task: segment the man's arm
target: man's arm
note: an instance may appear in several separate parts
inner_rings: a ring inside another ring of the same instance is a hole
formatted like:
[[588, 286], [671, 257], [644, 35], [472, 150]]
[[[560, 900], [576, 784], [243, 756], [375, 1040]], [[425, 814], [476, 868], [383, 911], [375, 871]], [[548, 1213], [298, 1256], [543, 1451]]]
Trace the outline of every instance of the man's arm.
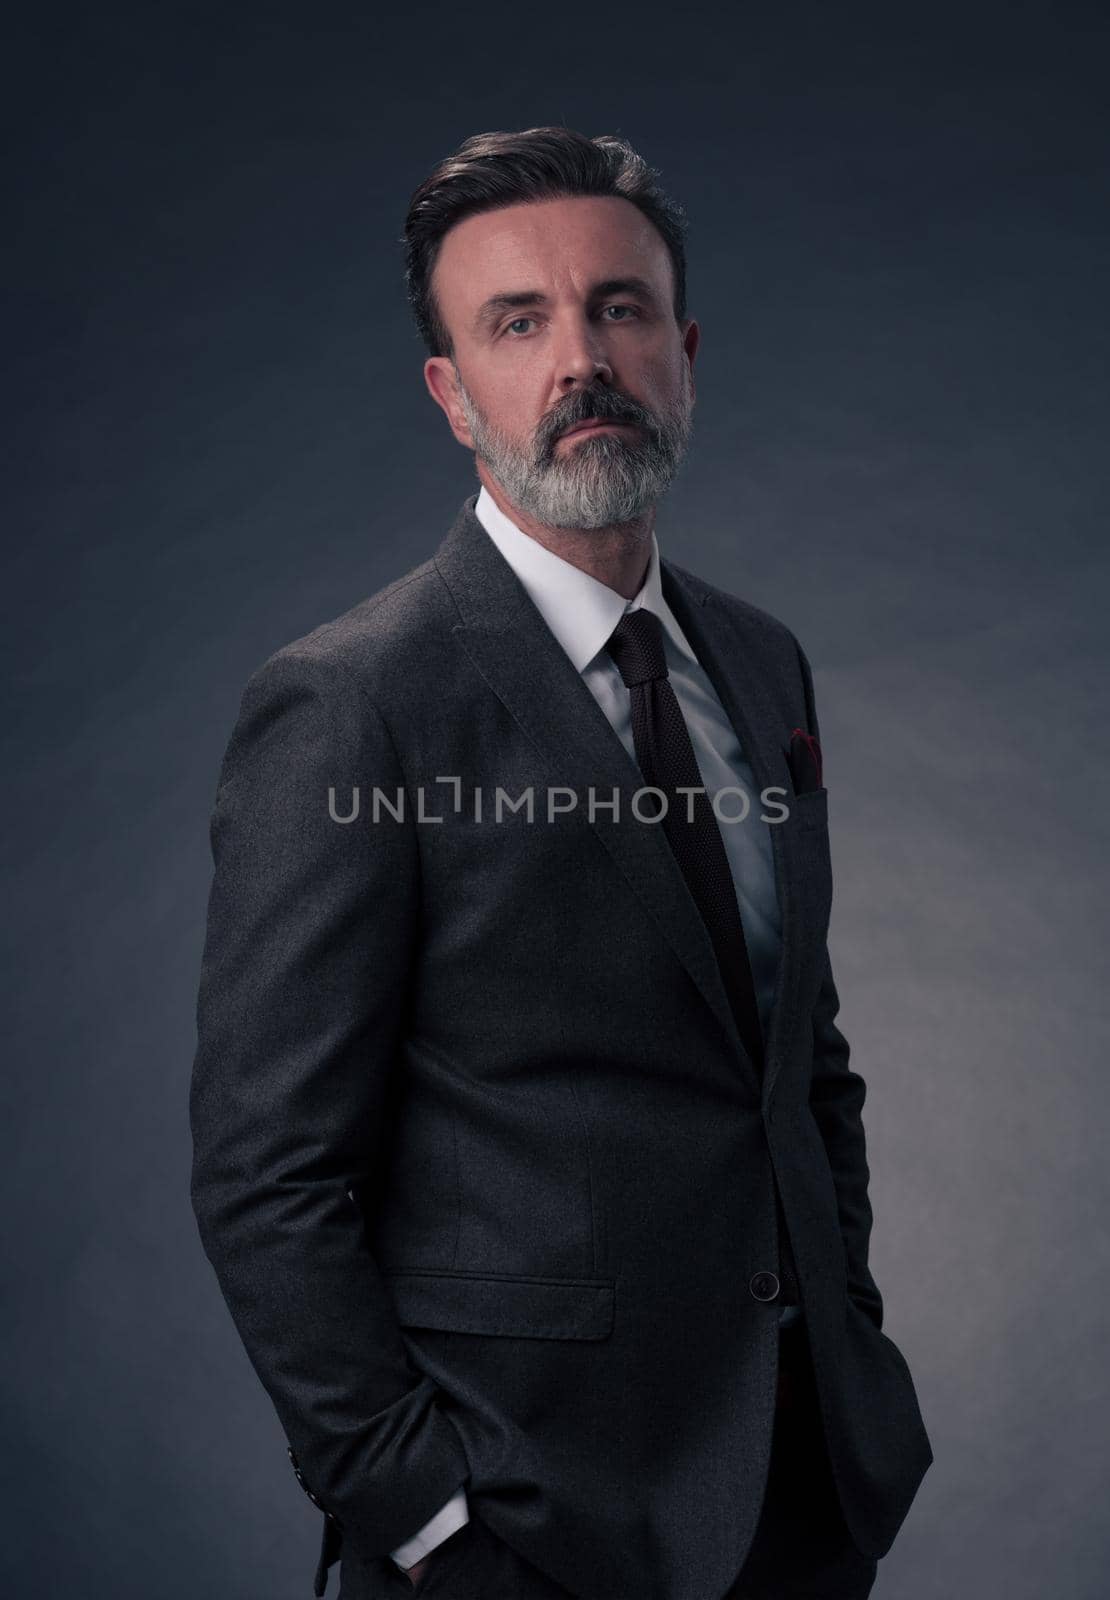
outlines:
[[[826, 946], [822, 981], [812, 1017], [813, 1061], [809, 1105], [824, 1142], [834, 1181], [841, 1233], [846, 1253], [848, 1292], [881, 1329], [884, 1303], [867, 1264], [873, 1217], [868, 1191], [870, 1175], [866, 1155], [866, 1139], [861, 1115], [866, 1093], [865, 1080], [849, 1067], [850, 1046], [835, 1024], [840, 1003]], [[806, 699], [807, 730], [819, 740], [811, 669], [803, 650], [797, 645]]]
[[[201, 1238], [250, 1359], [278, 1413], [309, 1491], [365, 1554], [385, 1554], [420, 1528], [469, 1475], [461, 1440], [437, 1402], [434, 1380], [413, 1369], [351, 1191], [373, 1193], [387, 1135], [382, 1108], [404, 1021], [418, 926], [418, 860], [407, 794], [405, 820], [370, 820], [370, 795], [375, 784], [393, 799], [404, 780], [391, 737], [378, 711], [342, 669], [304, 651], [281, 651], [251, 677], [224, 761], [211, 830], [214, 869], [198, 1006], [198, 1039], [190, 1101], [194, 1151], [191, 1195]], [[361, 787], [363, 814], [347, 826], [329, 817], [328, 789], [335, 786], [337, 814], [348, 810], [353, 784]]]
[[840, 1005], [826, 949], [824, 976], [813, 1015], [813, 1066], [809, 1105], [823, 1138], [833, 1176], [837, 1198], [840, 1228], [846, 1252], [848, 1292], [881, 1329], [883, 1317], [882, 1299], [868, 1266], [869, 1242], [873, 1218], [868, 1194], [869, 1172], [861, 1112], [867, 1090], [863, 1078], [849, 1068], [849, 1044], [834, 1022]]

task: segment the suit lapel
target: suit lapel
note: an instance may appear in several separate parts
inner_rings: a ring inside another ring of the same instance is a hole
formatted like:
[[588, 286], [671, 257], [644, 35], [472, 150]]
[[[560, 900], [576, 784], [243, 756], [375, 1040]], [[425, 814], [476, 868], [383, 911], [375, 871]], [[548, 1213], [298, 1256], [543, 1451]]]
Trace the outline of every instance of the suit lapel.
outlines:
[[[571, 786], [580, 798], [574, 816], [596, 836], [673, 949], [728, 1036], [753, 1097], [761, 1095], [759, 1075], [740, 1039], [709, 936], [661, 826], [637, 823], [632, 814], [632, 797], [645, 781], [594, 698], [513, 572], [474, 514], [475, 496], [469, 497], [436, 554], [435, 565], [452, 594], [461, 616], [453, 631], [461, 647], [531, 741], [546, 770], [547, 784]], [[742, 743], [760, 786], [787, 782], [769, 707], [750, 692], [758, 680], [758, 665], [746, 659], [743, 640], [709, 590], [690, 575], [661, 562], [665, 595], [716, 689]], [[781, 1031], [789, 963], [781, 959], [768, 1047], [768, 1069]], [[771, 828], [786, 950], [787, 862], [778, 836], [783, 828]], [[608, 810], [591, 822], [584, 805], [591, 786], [600, 801], [619, 791], [620, 823], [615, 825]]]
[[[718, 696], [752, 770], [758, 793], [752, 797], [752, 816], [763, 810], [757, 795], [770, 788], [786, 791], [771, 798], [786, 801], [794, 790], [783, 747], [783, 717], [768, 682], [766, 662], [755, 638], [710, 589], [694, 576], [660, 558], [661, 581], [664, 594]], [[788, 823], [769, 825], [781, 922], [781, 940], [775, 989], [765, 1043], [764, 1098], [769, 1093], [788, 1048], [787, 1025], [794, 1012], [793, 997], [800, 972], [800, 924], [793, 836]]]

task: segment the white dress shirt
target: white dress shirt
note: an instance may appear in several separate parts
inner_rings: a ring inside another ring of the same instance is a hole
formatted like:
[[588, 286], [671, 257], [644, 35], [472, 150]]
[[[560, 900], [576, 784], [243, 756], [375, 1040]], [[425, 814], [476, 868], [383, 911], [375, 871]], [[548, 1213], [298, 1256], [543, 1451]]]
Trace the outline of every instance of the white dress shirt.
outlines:
[[[742, 807], [734, 794], [721, 803], [722, 833], [743, 924], [760, 1014], [766, 1031], [773, 997], [779, 954], [781, 926], [769, 825], [760, 822], [759, 787], [714, 689], [666, 601], [661, 586], [658, 543], [653, 531], [649, 564], [643, 585], [631, 600], [555, 554], [518, 528], [501, 510], [482, 485], [474, 513], [513, 570], [635, 762], [630, 693], [605, 646], [623, 615], [644, 606], [662, 621], [668, 675], [690, 734], [702, 781], [711, 799], [720, 789], [743, 789], [751, 805], [743, 821], [727, 822]], [[462, 1486], [430, 1521], [391, 1555], [407, 1569], [469, 1520], [465, 1492]], [[780, 1326], [801, 1314], [798, 1306], [782, 1307]]]

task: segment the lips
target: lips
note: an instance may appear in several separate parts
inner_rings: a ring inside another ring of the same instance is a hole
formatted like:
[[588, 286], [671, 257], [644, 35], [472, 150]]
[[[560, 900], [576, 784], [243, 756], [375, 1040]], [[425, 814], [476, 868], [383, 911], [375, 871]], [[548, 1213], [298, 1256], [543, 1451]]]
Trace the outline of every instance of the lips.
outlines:
[[627, 422], [620, 419], [609, 419], [601, 417], [593, 417], [572, 426], [563, 432], [562, 437], [584, 431], [593, 431], [601, 427], [614, 426], [630, 426]]

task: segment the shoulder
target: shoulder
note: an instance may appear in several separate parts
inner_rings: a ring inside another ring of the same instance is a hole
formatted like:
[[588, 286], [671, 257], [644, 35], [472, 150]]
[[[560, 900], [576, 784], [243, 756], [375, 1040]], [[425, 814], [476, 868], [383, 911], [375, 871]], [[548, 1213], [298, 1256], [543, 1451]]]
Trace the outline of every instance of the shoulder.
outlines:
[[340, 614], [276, 649], [249, 674], [241, 693], [238, 711], [225, 752], [218, 788], [224, 795], [248, 772], [259, 782], [291, 782], [293, 774], [322, 765], [332, 771], [348, 757], [354, 766], [361, 757], [378, 759], [395, 751], [394, 730], [424, 715], [427, 698], [439, 680], [437, 655], [450, 649], [453, 605], [431, 558]]
[[386, 703], [416, 678], [427, 675], [456, 618], [450, 597], [431, 558], [346, 610], [279, 648], [256, 668], [247, 685], [307, 678], [338, 693], [350, 690], [378, 705]]
[[808, 666], [803, 649], [794, 631], [782, 619], [726, 590], [710, 583], [672, 561], [667, 561], [670, 571], [687, 591], [696, 595], [719, 614], [724, 616], [772, 671], [808, 672]]

